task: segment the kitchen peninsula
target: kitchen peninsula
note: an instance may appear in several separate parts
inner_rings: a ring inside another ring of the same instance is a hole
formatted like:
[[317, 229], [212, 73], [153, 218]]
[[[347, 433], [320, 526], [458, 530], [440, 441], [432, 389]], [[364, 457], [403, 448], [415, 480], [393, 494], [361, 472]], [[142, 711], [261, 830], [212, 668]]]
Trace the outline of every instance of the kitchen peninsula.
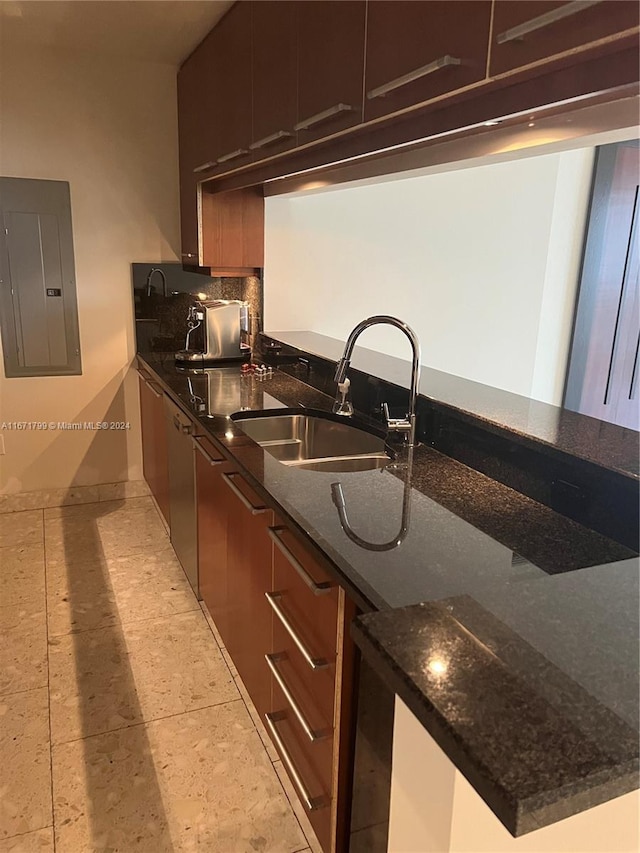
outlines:
[[[144, 352], [138, 355], [141, 373], [177, 404], [216, 451], [247, 484], [254, 498], [284, 520], [294, 542], [311, 549], [331, 582], [338, 585], [360, 614], [347, 629], [389, 689], [397, 695], [512, 835], [523, 836], [561, 820], [636, 789], [638, 776], [637, 599], [638, 558], [632, 546], [633, 530], [615, 538], [615, 525], [600, 518], [605, 534], [579, 522], [563, 497], [565, 511], [541, 500], [539, 478], [551, 459], [583, 472], [583, 494], [605, 480], [622, 495], [637, 488], [633, 432], [612, 426], [600, 449], [590, 439], [591, 419], [538, 404], [539, 430], [545, 418], [567, 418], [573, 429], [556, 431], [556, 443], [523, 433], [517, 424], [522, 398], [440, 374], [440, 399], [419, 397], [420, 441], [408, 470], [404, 451], [386, 468], [353, 473], [304, 469], [284, 465], [246, 436], [231, 411], [216, 414], [216, 399], [197, 403], [189, 377], [175, 367], [172, 353]], [[261, 335], [261, 356], [275, 368], [271, 379], [245, 378], [244, 409], [261, 410], [331, 411], [330, 378], [336, 342], [306, 333]], [[510, 442], [512, 456], [523, 445], [537, 461], [530, 473], [538, 501], [529, 496], [524, 478], [518, 490], [473, 468], [438, 446], [436, 410], [457, 422], [461, 446], [477, 430]], [[367, 382], [375, 399], [402, 396], [401, 384], [353, 370], [355, 400]], [[363, 350], [359, 364], [371, 359], [379, 374], [393, 377], [405, 363]], [[348, 536], [331, 495], [334, 482], [340, 482], [357, 542]], [[395, 548], [376, 552], [374, 544], [391, 539], [399, 528], [408, 493], [410, 508], [409, 528]], [[375, 411], [361, 407], [361, 421], [375, 430]], [[344, 728], [340, 736], [342, 755], [350, 753]], [[342, 682], [342, 694], [355, 696], [355, 685]], [[240, 368], [223, 368], [231, 383]], [[392, 800], [390, 840], [395, 832]], [[497, 400], [505, 417], [497, 419]]]

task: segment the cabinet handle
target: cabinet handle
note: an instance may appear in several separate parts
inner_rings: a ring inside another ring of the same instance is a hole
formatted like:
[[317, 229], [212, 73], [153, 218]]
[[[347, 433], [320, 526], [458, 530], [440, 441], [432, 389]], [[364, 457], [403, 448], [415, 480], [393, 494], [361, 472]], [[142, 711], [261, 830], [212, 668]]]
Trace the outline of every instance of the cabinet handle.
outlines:
[[309, 793], [295, 765], [288, 752], [280, 735], [277, 730], [276, 723], [281, 721], [286, 718], [283, 712], [269, 712], [265, 714], [265, 721], [273, 739], [282, 756], [284, 762], [289, 770], [293, 781], [308, 811], [314, 811], [327, 805], [326, 799], [322, 797], [313, 798]]
[[317, 583], [307, 571], [284, 542], [281, 537], [282, 533], [286, 532], [288, 528], [281, 526], [269, 527], [268, 532], [270, 537], [276, 545], [300, 576], [307, 587], [316, 595], [320, 595], [325, 594], [331, 590], [332, 586], [331, 582], [325, 582]]
[[445, 67], [452, 66], [457, 66], [461, 64], [461, 60], [455, 57], [449, 55], [445, 55], [428, 64], [399, 77], [387, 83], [373, 89], [367, 92], [367, 99], [371, 100], [385, 95], [403, 86], [420, 79]]
[[191, 435], [192, 431], [192, 424], [183, 424], [178, 415], [173, 415], [173, 424], [176, 430], [182, 433], [187, 435]]
[[194, 168], [193, 169], [193, 173], [198, 173], [206, 171], [216, 166], [218, 161], [208, 161]]
[[245, 507], [247, 509], [254, 515], [260, 514], [267, 511], [267, 507], [263, 506], [254, 506], [237, 487], [233, 481], [234, 478], [239, 475], [232, 473], [223, 473], [222, 477], [224, 481]]
[[159, 399], [163, 397], [163, 392], [157, 389], [155, 385], [149, 380], [143, 376], [143, 380], [145, 384], [156, 398]]
[[314, 658], [311, 654], [295, 631], [281, 607], [279, 603], [283, 594], [278, 592], [274, 593], [266, 592], [265, 595], [269, 604], [282, 624], [289, 634], [306, 661], [313, 670], [321, 669], [327, 667], [329, 664], [327, 660], [323, 658]]
[[239, 148], [218, 158], [216, 164], [224, 163], [231, 160], [246, 154], [249, 153], [247, 149]]
[[291, 137], [293, 134], [287, 131], [280, 130], [252, 143], [249, 147], [250, 150], [257, 150], [269, 145], [282, 139]]
[[558, 8], [529, 20], [497, 35], [496, 40], [498, 44], [501, 44], [516, 40], [520, 40], [526, 35], [548, 26], [567, 17], [574, 15], [603, 1], [601, 0], [575, 0]]
[[206, 461], [212, 466], [221, 464], [225, 461], [224, 458], [219, 459], [215, 459], [206, 451], [204, 447], [200, 442], [200, 437], [192, 437], [192, 441], [195, 449], [199, 451]]
[[343, 103], [339, 103], [308, 118], [302, 120], [294, 126], [294, 131], [305, 130], [315, 125], [331, 118], [343, 112], [348, 112], [353, 111], [353, 107]]
[[197, 258], [197, 255], [194, 253], [182, 253], [181, 256], [183, 258], [191, 259], [192, 258]]
[[331, 732], [327, 730], [323, 730], [317, 731], [312, 729], [303, 713], [297, 704], [277, 666], [278, 661], [286, 658], [286, 654], [265, 654], [265, 659], [267, 664], [293, 712], [299, 721], [304, 731], [312, 742], [326, 738]]

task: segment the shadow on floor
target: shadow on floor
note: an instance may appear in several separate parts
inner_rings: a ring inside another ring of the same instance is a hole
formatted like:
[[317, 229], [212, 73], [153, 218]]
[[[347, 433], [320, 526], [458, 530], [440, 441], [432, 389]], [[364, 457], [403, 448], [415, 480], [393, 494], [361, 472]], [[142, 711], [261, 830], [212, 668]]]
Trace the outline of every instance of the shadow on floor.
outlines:
[[[100, 684], [96, 685], [96, 656], [89, 630], [71, 633], [77, 683], [78, 709], [83, 739], [84, 769], [90, 838], [85, 839], [93, 851], [143, 850], [155, 853], [170, 853], [174, 850], [145, 725], [120, 723], [109, 727], [121, 729], [110, 735], [96, 735], [103, 738], [98, 745], [95, 739], [95, 715], [105, 691], [126, 698], [122, 711], [136, 721], [142, 719], [142, 710], [137, 696], [134, 676], [129, 663], [126, 643], [115, 607], [112, 603], [115, 618], [107, 631], [101, 631], [101, 639], [108, 636], [107, 647], [101, 650], [99, 665]], [[74, 589], [83, 589], [82, 576], [90, 566], [94, 575], [95, 593], [113, 602], [111, 580], [99, 530], [99, 519], [126, 505], [126, 500], [117, 503], [84, 505], [82, 521], [75, 515], [60, 518], [68, 584], [72, 624], [80, 620], [86, 604], [74, 598]], [[122, 847], [123, 833], [127, 834], [129, 847]], [[131, 819], [131, 825], [123, 826], [122, 820], [126, 816]]]

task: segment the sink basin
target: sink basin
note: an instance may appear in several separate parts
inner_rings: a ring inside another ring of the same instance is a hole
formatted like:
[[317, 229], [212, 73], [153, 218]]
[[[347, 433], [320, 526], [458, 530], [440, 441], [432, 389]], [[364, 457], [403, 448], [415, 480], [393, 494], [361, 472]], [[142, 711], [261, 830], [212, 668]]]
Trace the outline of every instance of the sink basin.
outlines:
[[384, 438], [329, 414], [303, 412], [274, 414], [259, 417], [252, 412], [233, 415], [232, 418], [240, 429], [284, 465], [307, 469], [340, 472], [364, 471], [384, 467], [392, 460], [386, 449]]

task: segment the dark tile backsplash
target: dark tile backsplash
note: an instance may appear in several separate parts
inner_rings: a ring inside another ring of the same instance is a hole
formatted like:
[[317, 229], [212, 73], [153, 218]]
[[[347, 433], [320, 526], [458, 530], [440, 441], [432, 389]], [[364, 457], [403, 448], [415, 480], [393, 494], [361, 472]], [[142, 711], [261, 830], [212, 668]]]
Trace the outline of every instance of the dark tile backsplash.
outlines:
[[[186, 321], [189, 308], [196, 299], [236, 299], [249, 302], [250, 309], [252, 346], [262, 327], [263, 299], [262, 279], [256, 276], [234, 277], [211, 277], [185, 271], [180, 263], [133, 263], [132, 276], [136, 332], [136, 348], [138, 353], [177, 351], [184, 348], [187, 328]], [[154, 273], [148, 286], [148, 274], [154, 268], [162, 270], [166, 277], [166, 289], [161, 274]]]

